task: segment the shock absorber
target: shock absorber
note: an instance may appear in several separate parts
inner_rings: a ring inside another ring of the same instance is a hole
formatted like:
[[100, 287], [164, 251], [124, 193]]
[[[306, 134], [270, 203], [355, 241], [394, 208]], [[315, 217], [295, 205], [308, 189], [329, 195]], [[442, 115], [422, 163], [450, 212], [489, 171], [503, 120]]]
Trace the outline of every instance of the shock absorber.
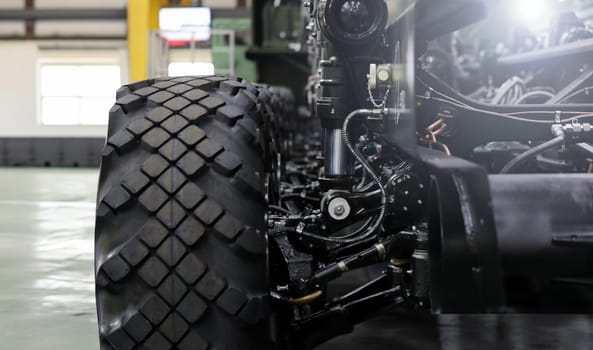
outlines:
[[355, 102], [353, 91], [356, 87], [351, 84], [365, 84], [364, 78], [359, 81], [351, 81], [357, 79], [345, 73], [347, 68], [344, 59], [349, 56], [354, 56], [377, 44], [377, 39], [383, 32], [387, 16], [387, 9], [384, 0], [351, 1], [339, 0], [319, 0], [315, 20], [317, 29], [315, 33], [319, 55], [318, 74], [320, 78], [318, 86], [315, 110], [317, 116], [320, 120], [323, 131], [323, 139], [325, 163], [325, 178], [332, 183], [333, 188], [351, 189], [354, 170], [354, 161], [344, 141], [341, 129], [345, 118], [352, 110], [362, 107]]
[[343, 96], [344, 96], [344, 81], [342, 71], [342, 67], [338, 61], [337, 56], [331, 54], [328, 49], [322, 49], [319, 71], [320, 78], [316, 108], [316, 114], [319, 118], [323, 129], [323, 136], [325, 163], [325, 172], [324, 174], [327, 179], [341, 179], [345, 180], [349, 178], [353, 175], [353, 161], [344, 142], [341, 131], [343, 122], [345, 116]]

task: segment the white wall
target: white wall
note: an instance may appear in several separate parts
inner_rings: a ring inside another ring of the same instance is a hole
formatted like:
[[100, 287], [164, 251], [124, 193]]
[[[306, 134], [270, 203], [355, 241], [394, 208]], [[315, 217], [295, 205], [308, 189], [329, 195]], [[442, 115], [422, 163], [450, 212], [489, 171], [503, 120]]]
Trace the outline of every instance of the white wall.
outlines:
[[[104, 126], [43, 126], [38, 121], [38, 69], [40, 60], [45, 59], [66, 60], [70, 57], [78, 57], [82, 54], [92, 58], [113, 56], [113, 51], [100, 50], [82, 51], [62, 50], [40, 51], [39, 44], [51, 46], [51, 43], [26, 42], [0, 42], [0, 137], [103, 137], [106, 131]], [[127, 77], [126, 50], [122, 49], [116, 52], [122, 64], [122, 75]], [[67, 43], [59, 43], [63, 47], [68, 46]]]
[[[39, 47], [55, 46], [58, 50], [52, 54], [54, 58], [77, 56], [94, 58], [101, 53], [96, 50], [84, 50], [85, 45], [100, 46], [103, 42], [85, 42], [76, 53], [71, 50], [62, 50], [81, 44], [68, 42], [0, 41], [0, 137], [103, 137], [105, 133], [105, 126], [43, 126], [38, 121], [38, 71], [40, 60], [47, 58], [48, 52]], [[126, 27], [125, 21], [96, 22], [92, 21], [55, 22], [47, 21], [39, 21], [36, 25], [37, 35], [72, 35], [76, 34], [125, 35]], [[35, 8], [124, 8], [128, 0], [35, 0]], [[0, 35], [24, 35], [24, 22], [0, 22]], [[238, 0], [204, 0], [202, 5], [218, 8], [235, 8]], [[120, 63], [122, 67], [122, 77], [128, 77], [126, 42], [118, 43]], [[11, 8], [23, 8], [24, 0], [0, 0], [0, 10]]]

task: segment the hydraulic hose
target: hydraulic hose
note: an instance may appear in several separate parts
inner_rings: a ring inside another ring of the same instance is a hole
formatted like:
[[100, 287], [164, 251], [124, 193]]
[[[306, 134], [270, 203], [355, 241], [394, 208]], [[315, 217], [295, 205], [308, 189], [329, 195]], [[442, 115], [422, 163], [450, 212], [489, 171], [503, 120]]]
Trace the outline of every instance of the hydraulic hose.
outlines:
[[352, 118], [374, 115], [383, 114], [385, 110], [379, 109], [359, 109], [350, 113], [345, 119], [342, 128], [342, 134], [346, 145], [351, 153], [359, 162], [367, 172], [367, 173], [377, 185], [381, 193], [381, 201], [380, 212], [374, 224], [361, 236], [356, 239], [360, 240], [366, 238], [375, 233], [383, 221], [385, 215], [387, 203], [387, 196], [386, 191], [381, 181], [372, 168], [364, 158], [362, 154], [359, 153], [351, 143], [348, 128]]
[[509, 174], [513, 171], [519, 166], [530, 159], [548, 150], [559, 146], [564, 143], [564, 135], [557, 136], [557, 137], [538, 146], [534, 147], [518, 156], [512, 160], [507, 164], [503, 168], [500, 173], [503, 174]]

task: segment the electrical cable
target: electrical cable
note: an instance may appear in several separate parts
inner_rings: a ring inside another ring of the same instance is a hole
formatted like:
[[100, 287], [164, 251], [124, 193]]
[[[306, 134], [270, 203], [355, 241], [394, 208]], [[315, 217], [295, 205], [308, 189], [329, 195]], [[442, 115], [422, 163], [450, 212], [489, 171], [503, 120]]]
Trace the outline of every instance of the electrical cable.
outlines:
[[[505, 114], [494, 112], [489, 111], [477, 108], [468, 105], [462, 104], [458, 104], [448, 100], [440, 98], [433, 97], [432, 99], [441, 102], [445, 103], [464, 109], [479, 112], [485, 115], [491, 115], [489, 116], [504, 118], [517, 121], [539, 124], [555, 124], [558, 122], [555, 120], [540, 120], [518, 117], [514, 115], [529, 114], [552, 114], [556, 116], [557, 112], [551, 111], [532, 111], [518, 112]], [[593, 113], [583, 112], [566, 111], [562, 111], [562, 114], [572, 114], [585, 113], [573, 117], [560, 120], [561, 123], [564, 123], [585, 118], [589, 118], [593, 117]]]
[[593, 89], [593, 86], [589, 86], [582, 88], [564, 97], [558, 101], [558, 104], [561, 104], [566, 102], [572, 98], [577, 96], [583, 93], [587, 93], [591, 90]]
[[[500, 117], [518, 121], [542, 124], [555, 124], [559, 121], [553, 120], [538, 120], [526, 118], [516, 117], [516, 115], [533, 114], [544, 114], [557, 115], [558, 111], [525, 111], [508, 113], [504, 114], [490, 111], [474, 107], [434, 89], [431, 86], [420, 79], [418, 79], [429, 91], [437, 94], [445, 98], [430, 97], [419, 95], [418, 98], [431, 99], [449, 104], [463, 109], [476, 111], [488, 115], [496, 117]], [[593, 112], [567, 111], [561, 111], [562, 114], [575, 114], [577, 116], [560, 120], [563, 123], [584, 118], [589, 118], [593, 117]]]
[[268, 205], [269, 209], [286, 214], [291, 214], [289, 210], [286, 209], [276, 205]]
[[550, 93], [551, 92], [540, 90], [542, 91], [532, 91], [525, 94], [515, 101], [515, 104], [521, 104], [531, 98], [536, 97], [546, 97], [549, 99], [547, 100], [554, 98], [554, 94]]
[[562, 135], [557, 137], [538, 146], [534, 147], [518, 156], [512, 160], [507, 164], [503, 168], [500, 173], [503, 174], [509, 174], [514, 170], [520, 165], [533, 157], [550, 149], [554, 148], [563, 144], [564, 142], [564, 136]]

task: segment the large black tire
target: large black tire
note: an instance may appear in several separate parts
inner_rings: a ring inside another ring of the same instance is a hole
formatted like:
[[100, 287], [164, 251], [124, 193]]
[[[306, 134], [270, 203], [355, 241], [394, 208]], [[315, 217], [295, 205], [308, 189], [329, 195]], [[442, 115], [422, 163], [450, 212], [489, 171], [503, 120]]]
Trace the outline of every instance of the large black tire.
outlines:
[[267, 252], [263, 180], [267, 142], [264, 134], [268, 95], [265, 90], [241, 80], [218, 77], [183, 77], [150, 80], [128, 85], [119, 90], [116, 104], [110, 112], [108, 139], [103, 156], [99, 183], [95, 246], [96, 294], [101, 349], [272, 349], [269, 315]]

